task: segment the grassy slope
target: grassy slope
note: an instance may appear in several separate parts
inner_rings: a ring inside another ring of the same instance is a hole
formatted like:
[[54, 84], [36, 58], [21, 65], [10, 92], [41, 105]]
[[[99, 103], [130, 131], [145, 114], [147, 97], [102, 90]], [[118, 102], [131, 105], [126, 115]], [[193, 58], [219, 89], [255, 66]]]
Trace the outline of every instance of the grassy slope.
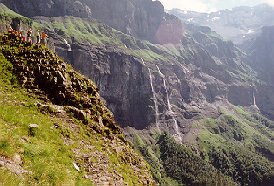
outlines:
[[[19, 183], [38, 184], [46, 183], [51, 184], [77, 184], [75, 183], [84, 184], [84, 182], [82, 173], [78, 173], [73, 167], [74, 157], [69, 146], [65, 145], [62, 134], [57, 130], [53, 128], [57, 122], [60, 126], [64, 126], [65, 120], [57, 117], [51, 117], [50, 115], [41, 113], [35, 104], [38, 100], [34, 97], [30, 97], [29, 93], [12, 83], [17, 78], [13, 76], [11, 72], [12, 66], [0, 53], [0, 105], [0, 156], [5, 157], [12, 160], [15, 154], [20, 155], [24, 163], [23, 165], [23, 169], [34, 172], [30, 175], [27, 174], [21, 177], [9, 172], [3, 167], [0, 170], [0, 183], [6, 185], [18, 185]], [[31, 138], [28, 134], [29, 129], [28, 126], [33, 123], [38, 124], [39, 128], [37, 135]]]
[[[180, 146], [168, 137], [154, 135], [154, 139], [148, 138], [146, 133], [132, 131], [132, 139], [136, 147], [142, 152], [144, 156], [150, 164], [155, 178], [164, 185], [174, 185], [169, 182], [168, 176], [180, 182], [177, 184], [186, 183], [190, 184], [198, 183], [202, 184], [206, 177], [206, 181], [208, 185], [217, 184], [211, 181], [223, 182], [223, 179], [227, 179], [222, 174], [228, 176], [239, 184], [258, 185], [272, 185], [274, 180], [274, 165], [273, 161], [274, 153], [274, 122], [269, 120], [257, 113], [251, 112], [245, 108], [239, 107], [235, 107], [228, 110], [224, 108], [220, 108], [220, 116], [217, 118], [206, 118], [195, 121], [192, 125], [193, 128], [198, 128], [200, 132], [197, 135], [196, 144]], [[213, 167], [222, 172], [217, 174], [218, 179], [210, 180], [209, 178], [214, 176], [215, 169]], [[213, 174], [208, 176], [206, 172], [199, 173], [202, 168], [198, 166], [202, 164], [204, 169]], [[227, 185], [234, 185], [233, 182], [226, 181]], [[196, 175], [195, 178], [191, 178], [192, 175]]]
[[[112, 180], [113, 183], [122, 182], [131, 185], [139, 185], [151, 179], [149, 170], [140, 155], [136, 154], [128, 143], [123, 141], [123, 136], [118, 129], [114, 127], [112, 121], [106, 119], [111, 116], [98, 98], [94, 85], [89, 85], [89, 81], [79, 74], [73, 71], [72, 67], [66, 65], [54, 54], [45, 48], [29, 46], [24, 48], [21, 44], [1, 38], [0, 55], [0, 135], [0, 161], [6, 160], [16, 167], [32, 173], [23, 173], [18, 176], [12, 173], [17, 171], [6, 164], [0, 168], [1, 177], [0, 183], [6, 185], [16, 185], [20, 183], [33, 185], [36, 184], [43, 184], [92, 185], [91, 181], [84, 179], [84, 175], [91, 180], [95, 179], [97, 183], [103, 182], [100, 177]], [[32, 82], [45, 81], [41, 88], [45, 87], [45, 85], [57, 88], [53, 75], [57, 70], [62, 73], [67, 80], [73, 78], [73, 82], [67, 82], [63, 88], [67, 87], [64, 93], [69, 90], [67, 86], [71, 87], [74, 95], [67, 103], [80, 107], [88, 107], [89, 99], [96, 103], [92, 105], [92, 110], [96, 115], [89, 118], [85, 124], [74, 117], [71, 113], [66, 114], [66, 106], [61, 111], [47, 99], [43, 96], [28, 92], [19, 85], [17, 80], [24, 71], [25, 76], [34, 78], [41, 77]], [[34, 136], [29, 133], [29, 124], [37, 124], [40, 126]], [[11, 59], [16, 60], [16, 63], [12, 63], [4, 58], [3, 54], [8, 56], [12, 54]], [[98, 114], [102, 117], [104, 126], [99, 125], [97, 116]], [[78, 164], [80, 168], [79, 172], [74, 168], [73, 163]], [[81, 91], [92, 88], [90, 95]], [[51, 109], [44, 109], [38, 102], [48, 106]], [[38, 63], [37, 54], [44, 63]], [[38, 69], [44, 71], [38, 74], [34, 71]], [[72, 87], [77, 86], [78, 91]], [[76, 85], [75, 82], [83, 83]], [[19, 75], [15, 77], [14, 72]], [[79, 103], [75, 102], [79, 99]]]
[[[235, 114], [223, 113], [221, 117], [217, 119], [208, 118], [200, 121], [197, 121], [195, 126], [203, 130], [202, 131], [197, 139], [197, 143], [202, 153], [202, 158], [219, 168], [222, 169], [212, 158], [213, 157], [222, 161], [229, 162], [228, 166], [232, 169], [230, 172], [222, 171], [230, 176], [235, 177], [235, 182], [240, 180], [233, 175], [238, 174], [239, 170], [233, 169], [233, 163], [230, 157], [224, 157], [224, 151], [227, 156], [231, 156], [231, 152], [239, 152], [240, 156], [240, 163], [244, 164], [249, 157], [256, 157], [252, 161], [251, 165], [248, 169], [253, 170], [254, 166], [254, 162], [263, 167], [270, 173], [271, 163], [260, 155], [259, 152], [265, 151], [273, 154], [273, 143], [271, 139], [273, 140], [273, 128], [271, 122], [267, 121], [261, 116], [256, 117], [240, 108], [234, 108], [239, 113]], [[37, 27], [45, 27], [50, 30], [60, 31], [66, 39], [73, 37], [79, 42], [87, 41], [94, 44], [103, 44], [101, 43], [115, 44], [119, 48], [138, 57], [141, 57], [148, 61], [159, 59], [166, 59], [166, 56], [172, 55], [179, 56], [178, 48], [171, 46], [166, 47], [154, 45], [141, 41], [93, 21], [70, 17], [66, 17], [63, 19], [53, 19], [49, 21], [33, 24]], [[161, 153], [158, 145], [152, 145], [144, 140], [145, 136], [140, 137], [136, 134], [134, 142], [139, 149], [146, 157], [153, 169], [155, 178], [165, 184], [174, 185], [176, 181], [166, 177], [161, 157]], [[246, 176], [244, 181], [248, 183], [253, 175], [245, 174]], [[158, 52], [163, 54], [163, 56], [159, 56]], [[224, 128], [226, 132], [220, 132]], [[266, 128], [264, 123], [268, 123]], [[220, 149], [216, 151], [216, 146]], [[264, 174], [260, 173], [259, 177]], [[233, 124], [231, 127], [231, 120]], [[248, 154], [242, 154], [242, 152], [246, 153]], [[262, 147], [262, 149], [257, 148]]]
[[[87, 41], [96, 44], [114, 44], [119, 48], [138, 57], [144, 58], [144, 59], [149, 61], [158, 59], [163, 60], [167, 59], [169, 55], [180, 56], [178, 48], [171, 46], [163, 46], [153, 45], [146, 42], [140, 41], [130, 36], [124, 34], [94, 21], [91, 22], [77, 18], [69, 17], [65, 17], [64, 20], [60, 20], [52, 19], [50, 22], [44, 23], [49, 30], [61, 30], [66, 38], [76, 37], [76, 40], [80, 42]], [[268, 151], [273, 151], [273, 144], [268, 136], [273, 134], [273, 130], [267, 130], [268, 138], [265, 137], [266, 133], [262, 133], [262, 130], [266, 130], [259, 122], [254, 120], [250, 121], [244, 118], [240, 118], [241, 122], [237, 125], [232, 127], [228, 127], [228, 132], [224, 134], [216, 134], [212, 132], [213, 126], [208, 125], [207, 119], [199, 121], [198, 127], [203, 129], [197, 140], [201, 151], [205, 151], [205, 157], [208, 162], [213, 155], [212, 150], [216, 147], [221, 147], [229, 152], [244, 149], [243, 152], [247, 152], [251, 147], [252, 151], [247, 155], [243, 155], [244, 162], [249, 156], [255, 156], [255, 159], [260, 159], [262, 155], [257, 155], [256, 148], [261, 146]], [[164, 176], [163, 169], [160, 159], [160, 154], [157, 150], [157, 146], [155, 148], [142, 144], [146, 142], [140, 142], [144, 136], [140, 137], [135, 137], [135, 144], [146, 157], [148, 162], [150, 163], [153, 168], [155, 178], [164, 184], [174, 184], [174, 181]], [[216, 119], [208, 119], [217, 125], [229, 125], [229, 120], [225, 114], [223, 118]], [[245, 136], [245, 143], [247, 146], [243, 148], [241, 146], [235, 138], [241, 138], [241, 132], [243, 132]], [[258, 162], [258, 164], [264, 165], [269, 172], [271, 168], [267, 165], [268, 160], [264, 159]], [[235, 77], [245, 81], [255, 78], [247, 78], [245, 74], [241, 74], [240, 77]], [[247, 176], [244, 181], [246, 183], [251, 181], [250, 175], [246, 174]], [[236, 173], [232, 171], [232, 172], [226, 174], [233, 177]], [[159, 56], [159, 52], [164, 55]], [[234, 181], [239, 181], [237, 177]], [[229, 146], [233, 146], [230, 149]]]
[[116, 49], [121, 50], [136, 57], [142, 58], [147, 61], [160, 60], [167, 60], [168, 55], [170, 58], [171, 54], [167, 47], [163, 47], [156, 45], [154, 45], [146, 41], [142, 41], [131, 36], [127, 35], [108, 26], [98, 22], [94, 20], [83, 19], [74, 17], [66, 17], [61, 18], [37, 19], [35, 21], [34, 26], [40, 29], [45, 29], [56, 32], [61, 34], [61, 36], [69, 41], [73, 38], [75, 42], [82, 43], [90, 43], [96, 45], [115, 45]]

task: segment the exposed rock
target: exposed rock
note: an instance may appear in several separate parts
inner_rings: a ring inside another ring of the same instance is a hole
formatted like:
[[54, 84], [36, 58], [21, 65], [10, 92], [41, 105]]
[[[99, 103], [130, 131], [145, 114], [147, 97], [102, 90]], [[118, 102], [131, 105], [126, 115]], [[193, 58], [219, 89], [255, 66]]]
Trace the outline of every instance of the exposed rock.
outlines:
[[32, 172], [25, 170], [18, 164], [19, 162], [18, 163], [19, 159], [17, 158], [16, 157], [16, 162], [13, 161], [6, 158], [0, 156], [0, 167], [4, 167], [5, 168], [11, 172], [12, 172], [18, 175], [23, 174], [32, 174]]
[[23, 162], [20, 155], [18, 154], [14, 154], [13, 159], [14, 163], [19, 164], [17, 165], [21, 165]]
[[19, 1], [15, 0], [9, 1], [11, 0], [2, 0], [2, 2], [10, 8], [17, 12], [21, 14], [29, 17], [38, 16], [42, 16], [55, 17], [68, 15], [66, 16], [86, 17], [90, 17], [91, 15], [91, 11], [89, 7], [82, 1], [77, 1], [71, 0], [67, 1], [57, 0], [38, 0], [34, 2], [29, 0], [25, 0]]
[[37, 133], [37, 131], [39, 127], [37, 124], [30, 124], [29, 127], [29, 135], [31, 136], [35, 136]]
[[74, 168], [78, 171], [80, 171], [80, 170], [79, 166], [75, 163], [73, 163]]
[[[62, 132], [65, 144], [69, 145], [73, 144], [73, 152], [76, 157], [74, 165], [77, 171], [80, 166], [87, 174], [87, 178], [92, 180], [97, 185], [103, 183], [112, 182], [117, 185], [126, 184], [128, 181], [113, 173], [113, 166], [118, 167], [122, 171], [124, 166], [129, 166], [128, 168], [133, 180], [136, 184], [145, 182], [149, 185], [154, 184], [151, 173], [143, 158], [138, 154], [134, 150], [130, 143], [126, 140], [122, 131], [115, 121], [113, 115], [108, 109], [100, 97], [98, 90], [92, 81], [79, 74], [69, 65], [64, 62], [54, 53], [49, 50], [45, 47], [38, 45], [29, 46], [18, 39], [6, 36], [1, 36], [1, 52], [11, 63], [13, 67], [13, 72], [17, 77], [20, 84], [29, 90], [30, 94], [35, 94], [39, 97], [42, 92], [47, 98], [46, 102], [52, 107], [51, 104], [55, 104], [54, 108], [55, 114], [66, 120], [65, 124], [75, 133], [82, 133], [75, 136], [83, 136], [82, 132], [79, 128], [80, 124], [85, 130], [87, 136], [93, 135], [93, 139], [103, 141], [102, 149], [98, 150], [92, 145], [89, 137], [83, 137], [76, 143], [70, 139], [70, 135]], [[19, 169], [18, 165], [0, 159], [0, 165], [7, 167], [8, 170], [20, 174], [25, 171]], [[116, 154], [117, 161], [122, 165], [113, 165], [113, 162], [107, 160], [112, 157], [112, 151], [118, 148], [122, 148], [121, 153]], [[30, 126], [30, 134], [33, 136], [36, 132], [32, 129], [37, 129], [38, 125], [34, 124]], [[62, 130], [57, 122], [50, 130]], [[40, 108], [48, 108], [48, 106], [40, 103], [35, 104]], [[89, 160], [94, 157], [100, 163], [94, 164]], [[30, 142], [29, 137], [22, 137], [23, 142]], [[75, 118], [79, 120], [74, 123]], [[20, 162], [18, 157], [17, 163]]]
[[214, 12], [206, 13], [202, 13], [191, 11], [182, 10], [176, 9], [169, 11], [169, 13], [174, 15], [183, 20], [184, 22], [199, 25], [208, 26], [222, 36], [226, 40], [230, 40], [237, 44], [242, 44], [246, 41], [253, 38], [257, 37], [261, 32], [260, 30], [262, 26], [270, 26], [274, 24], [272, 17], [274, 16], [274, 10], [272, 6], [265, 4], [261, 4], [253, 7], [243, 6], [233, 8], [230, 10], [222, 10]]
[[[154, 42], [167, 43], [172, 43], [180, 41], [180, 37], [183, 32], [180, 21], [176, 18], [165, 13], [164, 8], [160, 1], [144, 0], [117, 0], [113, 1], [105, 0], [81, 0], [75, 1], [71, 0], [67, 1], [61, 0], [50, 0], [33, 2], [30, 0], [24, 0], [20, 1], [16, 0], [3, 0], [2, 2], [11, 9], [25, 16], [31, 17], [38, 16], [54, 17], [63, 16], [72, 16], [86, 18], [90, 17], [92, 12], [92, 17], [101, 21], [116, 29], [139, 38]], [[167, 29], [169, 34], [173, 33], [172, 35], [165, 37], [164, 40], [159, 38]]]

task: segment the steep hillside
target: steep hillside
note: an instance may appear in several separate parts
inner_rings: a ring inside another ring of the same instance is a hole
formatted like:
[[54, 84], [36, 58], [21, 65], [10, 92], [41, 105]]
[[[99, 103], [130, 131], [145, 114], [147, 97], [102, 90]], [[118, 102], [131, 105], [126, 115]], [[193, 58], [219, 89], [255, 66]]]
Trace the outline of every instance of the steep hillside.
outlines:
[[268, 27], [264, 27], [263, 26], [261, 35], [254, 39], [246, 43], [246, 50], [249, 55], [249, 59], [253, 68], [257, 70], [259, 72], [261, 79], [263, 79], [270, 84], [273, 85], [274, 72], [273, 70], [274, 60], [273, 55], [274, 47], [273, 43], [274, 39], [274, 26], [270, 26]]
[[[177, 44], [154, 44], [123, 33], [95, 20], [87, 18], [66, 17], [32, 17], [33, 24], [29, 24], [34, 30], [41, 29], [46, 30], [50, 37], [49, 47], [55, 50], [62, 58], [96, 83], [102, 97], [106, 100], [106, 104], [114, 114], [114, 118], [120, 123], [129, 138], [144, 156], [151, 166], [154, 178], [162, 185], [188, 184], [207, 185], [223, 184], [232, 185], [273, 185], [273, 121], [269, 120], [274, 109], [269, 105], [274, 105], [272, 99], [274, 91], [271, 84], [258, 76], [258, 71], [250, 66], [250, 62], [247, 55], [240, 50], [231, 42], [225, 41], [208, 27], [202, 26], [184, 25], [184, 34]], [[83, 83], [68, 84], [64, 82], [61, 86], [53, 86], [53, 91], [46, 92], [53, 103], [63, 105], [68, 104], [82, 110], [84, 114], [76, 114], [85, 122], [85, 113], [93, 115], [93, 109], [90, 113], [84, 111], [89, 105], [85, 98], [86, 94], [78, 93], [78, 85]], [[54, 73], [52, 77], [42, 75], [46, 82], [63, 82], [60, 74]], [[178, 24], [164, 24], [159, 26], [167, 33], [173, 33]], [[73, 88], [77, 96], [72, 96], [65, 92], [60, 94], [62, 87]], [[112, 126], [105, 126], [112, 128], [105, 132], [108, 137], [114, 129], [118, 134], [120, 129]], [[3, 24], [16, 23], [16, 18], [6, 18]], [[37, 80], [37, 84], [43, 90], [43, 86], [51, 88], [52, 84], [44, 84]], [[20, 80], [24, 83], [34, 82], [31, 72], [29, 81]], [[20, 26], [26, 24], [20, 16]], [[159, 37], [166, 41], [161, 33]], [[86, 86], [83, 91], [89, 91]], [[39, 64], [45, 62], [37, 60]], [[77, 105], [79, 100], [82, 105]], [[34, 69], [35, 73], [40, 70]]]
[[143, 39], [158, 43], [162, 41], [162, 39], [158, 37], [164, 30], [161, 29], [167, 24], [171, 24], [175, 25], [177, 35], [181, 36], [182, 32], [182, 26], [178, 19], [165, 13], [163, 5], [159, 1], [145, 0], [118, 0], [114, 1], [104, 0], [81, 0], [77, 1], [67, 0], [54, 0], [38, 1], [34, 2], [30, 0], [25, 0], [21, 1], [15, 0], [1, 0], [0, 3], [2, 2], [11, 9], [25, 16], [30, 17], [40, 16], [51, 17], [58, 17], [71, 16], [85, 18], [94, 18], [110, 26], [127, 34]]
[[31, 45], [21, 42], [18, 37], [3, 34], [0, 38], [1, 72], [0, 87], [1, 93], [0, 124], [1, 128], [0, 147], [0, 160], [1, 184], [71, 184], [89, 185], [96, 184], [122, 184], [137, 185], [152, 184], [153, 182], [150, 172], [146, 163], [125, 139], [121, 130], [114, 121], [112, 113], [105, 107], [98, 93], [98, 89], [92, 82], [73, 70], [73, 68], [65, 63], [54, 53], [40, 45]]
[[[90, 44], [71, 40], [71, 51], [67, 51], [66, 45], [61, 43], [56, 45], [56, 51], [69, 61], [78, 69], [86, 75], [94, 79], [104, 98], [122, 127], [132, 126], [136, 129], [150, 128], [149, 132], [125, 128], [130, 138], [146, 158], [153, 168], [154, 177], [162, 184], [173, 183], [203, 184], [206, 179], [208, 183], [213, 184], [225, 182], [229, 185], [240, 184], [272, 185], [273, 181], [273, 165], [271, 157], [273, 156], [273, 131], [272, 122], [260, 114], [259, 110], [268, 111], [265, 97], [271, 95], [271, 87], [260, 84], [262, 80], [258, 79], [255, 72], [245, 61], [247, 56], [231, 43], [224, 41], [207, 27], [188, 26], [180, 45], [154, 45], [123, 34], [118, 34], [113, 30], [109, 29], [106, 33], [101, 25], [93, 22], [91, 28], [99, 26], [101, 35], [96, 37], [96, 39], [104, 38], [106, 40], [99, 43]], [[179, 153], [173, 149], [168, 149], [171, 154], [176, 153], [172, 160], [166, 158], [165, 151], [159, 152], [157, 133], [167, 131], [175, 137], [177, 141], [182, 141], [191, 147], [182, 147]], [[72, 17], [58, 20], [54, 18], [46, 22], [44, 18], [38, 18], [52, 30], [58, 25], [62, 30], [65, 36], [73, 37], [73, 32], [66, 26], [68, 21], [76, 19]], [[196, 156], [189, 163], [194, 166], [191, 170], [180, 168], [185, 163], [189, 161], [184, 155], [184, 150], [189, 151], [186, 156]], [[205, 167], [205, 171], [199, 172], [200, 167], [195, 164], [199, 160]], [[178, 164], [169, 164], [173, 159], [178, 159]], [[58, 40], [59, 34], [55, 33], [51, 35]], [[208, 177], [217, 177], [220, 178], [209, 181]], [[213, 172], [213, 175], [208, 175], [204, 172]], [[170, 180], [166, 177], [171, 177], [178, 181]], [[240, 168], [234, 164], [243, 164]], [[238, 174], [245, 178], [242, 181]], [[196, 179], [190, 177], [196, 174]], [[250, 156], [254, 157], [249, 162]], [[123, 43], [127, 46], [123, 49]], [[116, 38], [111, 40], [106, 38]], [[234, 156], [237, 151], [237, 157]]]

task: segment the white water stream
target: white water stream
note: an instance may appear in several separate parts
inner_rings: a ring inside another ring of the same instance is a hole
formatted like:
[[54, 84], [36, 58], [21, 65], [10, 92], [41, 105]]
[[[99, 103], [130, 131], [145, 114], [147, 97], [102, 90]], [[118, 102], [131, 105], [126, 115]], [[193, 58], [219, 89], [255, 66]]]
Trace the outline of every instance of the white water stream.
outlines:
[[256, 106], [256, 100], [254, 90], [253, 93], [253, 105]]
[[152, 74], [150, 68], [148, 68], [149, 72], [150, 84], [153, 95], [153, 98], [155, 110], [155, 114], [156, 116], [155, 121], [157, 129], [161, 129], [159, 127], [159, 117], [158, 104], [156, 96], [155, 88], [154, 90], [153, 83]]
[[[155, 111], [155, 120], [156, 128], [160, 130], [159, 125], [159, 113], [158, 104], [156, 96], [156, 93], [153, 85], [153, 81], [151, 69], [148, 66], [149, 75], [150, 85], [153, 96], [154, 107]], [[141, 58], [141, 62], [145, 67], [145, 63], [143, 59], [144, 58]]]
[[67, 41], [65, 38], [64, 41], [68, 48], [68, 51], [72, 51], [71, 46]]
[[168, 108], [168, 113], [171, 115], [173, 123], [174, 123], [175, 136], [178, 140], [182, 141], [181, 135], [182, 136], [178, 126], [178, 123], [174, 116], [174, 112], [173, 112], [171, 107], [170, 100], [166, 84], [166, 78], [164, 74], [163, 74], [157, 64], [156, 66], [159, 73], [162, 78], [165, 91], [166, 95], [166, 99]]

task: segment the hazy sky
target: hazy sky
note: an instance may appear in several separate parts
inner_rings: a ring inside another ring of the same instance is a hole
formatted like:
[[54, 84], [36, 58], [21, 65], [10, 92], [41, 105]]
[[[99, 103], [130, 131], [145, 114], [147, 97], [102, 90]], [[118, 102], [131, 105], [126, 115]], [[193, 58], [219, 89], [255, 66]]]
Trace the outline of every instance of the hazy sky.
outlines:
[[180, 8], [178, 9], [187, 10], [192, 10], [201, 12], [205, 12], [214, 11], [222, 9], [230, 9], [236, 6], [246, 5], [249, 6], [253, 6], [262, 3], [267, 3], [273, 5], [274, 5], [274, 0], [160, 0], [165, 7], [165, 9]]

